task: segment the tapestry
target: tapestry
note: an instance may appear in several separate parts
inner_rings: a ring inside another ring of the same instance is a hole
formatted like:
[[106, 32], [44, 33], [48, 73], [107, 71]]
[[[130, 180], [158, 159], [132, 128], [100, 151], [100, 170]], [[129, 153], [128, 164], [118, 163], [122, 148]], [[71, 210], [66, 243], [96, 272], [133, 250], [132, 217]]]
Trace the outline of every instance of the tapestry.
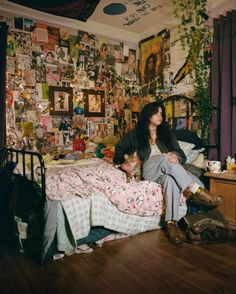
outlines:
[[147, 94], [154, 93], [157, 88], [162, 88], [163, 80], [163, 50], [164, 40], [162, 36], [154, 36], [146, 40], [144, 40], [139, 43], [140, 51], [140, 63], [139, 68], [140, 74], [140, 78], [142, 89], [142, 93]]
[[12, 2], [38, 10], [56, 15], [80, 20], [86, 22], [88, 18], [94, 11], [97, 5], [100, 1], [101, 0], [82, 0], [78, 1], [74, 0], [67, 1], [57, 0], [50, 0], [52, 1], [44, 0], [37, 1], [27, 0], [10, 0], [8, 1]]

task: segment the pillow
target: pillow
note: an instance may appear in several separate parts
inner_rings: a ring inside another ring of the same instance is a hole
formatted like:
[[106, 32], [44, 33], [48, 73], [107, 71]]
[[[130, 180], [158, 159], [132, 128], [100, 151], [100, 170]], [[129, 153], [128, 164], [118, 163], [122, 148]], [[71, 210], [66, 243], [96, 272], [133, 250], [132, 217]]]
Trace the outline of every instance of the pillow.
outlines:
[[194, 144], [182, 141], [178, 141], [179, 144], [181, 149], [182, 149], [186, 156], [187, 158], [189, 154], [189, 153], [193, 148], [195, 146]]
[[200, 148], [202, 149], [194, 150], [190, 150], [187, 156], [187, 160], [186, 163], [191, 163], [196, 160], [199, 154], [205, 150], [205, 148]]
[[192, 149], [197, 150], [203, 148], [203, 142], [198, 136], [195, 132], [185, 129], [178, 129], [180, 130], [175, 130], [174, 133], [177, 139], [178, 140], [194, 144], [196, 146]]
[[190, 164], [195, 166], [196, 167], [203, 169], [205, 169], [205, 160], [204, 155], [203, 153], [199, 153], [197, 157], [194, 161], [190, 162]]

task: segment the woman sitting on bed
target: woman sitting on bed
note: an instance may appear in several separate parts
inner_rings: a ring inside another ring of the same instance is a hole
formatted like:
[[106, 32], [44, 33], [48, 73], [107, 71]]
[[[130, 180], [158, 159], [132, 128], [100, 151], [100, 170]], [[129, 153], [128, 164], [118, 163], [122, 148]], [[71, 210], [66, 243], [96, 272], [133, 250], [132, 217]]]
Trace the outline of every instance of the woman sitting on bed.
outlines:
[[208, 205], [216, 205], [223, 201], [223, 197], [215, 195], [206, 190], [201, 182], [193, 175], [185, 170], [182, 165], [186, 161], [186, 157], [183, 151], [180, 147], [177, 140], [166, 121], [165, 108], [161, 103], [153, 102], [146, 105], [142, 111], [136, 128], [128, 132], [124, 136], [116, 145], [115, 150], [114, 163], [120, 165], [120, 168], [126, 172], [131, 172], [131, 167], [124, 162], [124, 155], [137, 151], [142, 163], [142, 175], [145, 180], [154, 181], [162, 185], [164, 193], [166, 210], [165, 211], [166, 230], [168, 239], [173, 243], [177, 244], [183, 242], [184, 238], [177, 224], [179, 212], [179, 207], [181, 192], [188, 192], [196, 201], [208, 203]]

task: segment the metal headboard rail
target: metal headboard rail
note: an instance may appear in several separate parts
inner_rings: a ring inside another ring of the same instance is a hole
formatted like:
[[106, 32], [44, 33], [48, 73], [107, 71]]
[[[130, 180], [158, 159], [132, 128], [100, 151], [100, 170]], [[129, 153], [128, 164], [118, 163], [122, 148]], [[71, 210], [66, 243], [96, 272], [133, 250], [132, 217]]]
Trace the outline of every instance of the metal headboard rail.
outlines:
[[[45, 172], [46, 170], [43, 158], [41, 154], [33, 151], [28, 151], [23, 149], [21, 150], [16, 149], [12, 148], [5, 148], [6, 152], [5, 159], [5, 163], [9, 162], [12, 163], [16, 163], [16, 165], [19, 161], [21, 155], [22, 158], [23, 174], [24, 177], [26, 177], [26, 155], [30, 155], [30, 179], [31, 181], [35, 181], [34, 172], [34, 157], [38, 158], [40, 171], [40, 179], [43, 196], [46, 197], [46, 191]], [[5, 150], [1, 151], [4, 152], [4, 151]]]

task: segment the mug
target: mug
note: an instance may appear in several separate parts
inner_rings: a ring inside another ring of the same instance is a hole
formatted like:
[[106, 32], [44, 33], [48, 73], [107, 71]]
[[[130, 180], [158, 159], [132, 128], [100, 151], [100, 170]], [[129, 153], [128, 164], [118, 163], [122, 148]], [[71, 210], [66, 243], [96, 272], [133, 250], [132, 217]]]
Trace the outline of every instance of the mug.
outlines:
[[221, 162], [219, 161], [212, 161], [206, 160], [205, 163], [207, 169], [212, 173], [220, 173], [221, 171]]

